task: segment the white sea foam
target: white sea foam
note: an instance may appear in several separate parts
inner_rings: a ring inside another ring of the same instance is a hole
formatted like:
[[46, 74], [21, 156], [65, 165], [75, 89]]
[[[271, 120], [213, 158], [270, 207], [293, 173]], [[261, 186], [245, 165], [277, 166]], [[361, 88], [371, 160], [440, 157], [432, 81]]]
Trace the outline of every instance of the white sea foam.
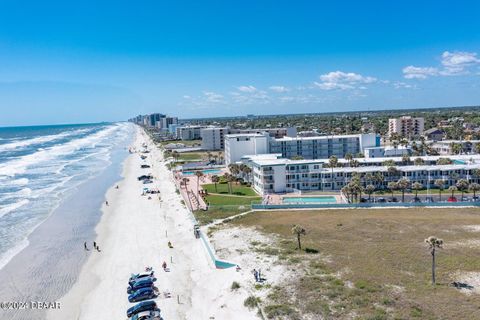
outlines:
[[4, 253], [1, 255], [0, 260], [0, 269], [1, 269], [16, 255], [29, 245], [29, 242], [27, 238], [26, 238], [19, 242], [13, 247], [9, 249]]
[[80, 130], [68, 131], [53, 135], [48, 135], [29, 139], [17, 140], [16, 141], [0, 145], [0, 151], [9, 151], [24, 147], [27, 147], [32, 145], [37, 144], [54, 141], [63, 138], [89, 131], [86, 129], [78, 129]]
[[60, 156], [70, 154], [84, 147], [93, 147], [101, 140], [105, 138], [120, 127], [119, 125], [112, 125], [94, 134], [81, 138], [69, 141], [69, 142], [51, 147], [44, 150], [38, 151], [32, 154], [26, 155], [7, 162], [1, 165], [0, 166], [0, 175], [15, 176], [13, 175], [25, 173], [28, 167], [32, 166], [39, 163], [50, 161]]
[[23, 199], [19, 201], [0, 208], [0, 217], [2, 217], [7, 214], [29, 203], [30, 201], [27, 199]]

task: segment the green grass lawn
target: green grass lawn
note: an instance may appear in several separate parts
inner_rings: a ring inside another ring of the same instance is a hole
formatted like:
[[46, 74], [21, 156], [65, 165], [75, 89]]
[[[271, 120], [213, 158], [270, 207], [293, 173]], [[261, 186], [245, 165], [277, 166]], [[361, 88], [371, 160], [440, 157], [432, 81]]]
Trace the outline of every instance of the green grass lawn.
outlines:
[[[276, 245], [256, 246], [251, 249], [270, 255], [275, 255], [292, 270], [297, 270], [298, 276], [279, 287], [273, 287], [263, 305], [268, 314], [279, 307], [293, 317], [298, 313], [321, 319], [480, 319], [480, 294], [465, 295], [449, 284], [454, 281], [463, 281], [457, 274], [473, 272], [480, 276], [480, 256], [479, 233], [473, 226], [480, 226], [480, 210], [475, 208], [438, 209], [416, 208], [415, 210], [405, 209], [287, 211], [269, 211], [252, 213], [234, 220], [230, 224], [259, 228], [265, 232], [281, 236]], [[443, 239], [445, 243], [443, 249], [438, 250], [437, 261], [437, 287], [431, 285], [431, 256], [423, 239], [433, 235]], [[306, 235], [302, 237], [304, 250], [296, 250], [296, 240], [291, 231], [293, 224], [299, 224], [306, 228]], [[307, 253], [305, 248], [309, 248], [311, 253]], [[360, 316], [352, 318], [352, 314]]]
[[208, 211], [201, 211], [201, 210], [194, 212], [194, 214], [199, 223], [202, 225], [210, 223], [214, 220], [219, 219], [224, 219], [237, 214], [250, 210], [252, 201], [258, 202], [261, 201], [261, 197], [244, 197], [238, 196], [216, 195], [209, 195], [205, 197], [210, 206]]
[[[232, 195], [251, 196], [257, 196], [257, 193], [250, 187], [239, 184], [231, 183]], [[217, 183], [217, 187], [215, 189], [215, 184], [206, 184], [202, 185], [202, 188], [210, 193], [212, 193], [229, 194], [228, 185], [227, 183]]]

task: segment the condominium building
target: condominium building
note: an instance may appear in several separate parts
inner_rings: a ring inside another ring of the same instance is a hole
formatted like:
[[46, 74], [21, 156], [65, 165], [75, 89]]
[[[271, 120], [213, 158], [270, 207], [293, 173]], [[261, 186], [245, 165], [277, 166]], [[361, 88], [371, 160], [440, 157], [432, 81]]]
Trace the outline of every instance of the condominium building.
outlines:
[[[290, 192], [298, 190], [308, 191], [321, 190], [339, 190], [350, 182], [354, 175], [359, 175], [362, 185], [373, 184], [378, 188], [386, 188], [389, 182], [398, 180], [405, 177], [412, 182], [420, 182], [425, 188], [435, 188], [435, 180], [442, 179], [447, 187], [453, 185], [460, 179], [466, 179], [471, 182], [480, 182], [480, 178], [474, 172], [480, 168], [480, 155], [473, 158], [469, 157], [450, 165], [412, 165], [400, 166], [393, 172], [386, 166], [378, 166], [327, 168], [323, 160], [301, 160], [258, 158], [252, 157], [247, 163], [252, 169], [251, 182], [256, 191], [261, 194]], [[381, 175], [382, 179], [372, 179], [372, 177]]]
[[180, 127], [176, 127], [176, 138], [182, 140], [196, 140], [201, 138], [201, 129], [206, 128], [206, 126], [182, 126]]
[[328, 158], [332, 156], [343, 157], [347, 154], [355, 155], [364, 152], [365, 148], [380, 146], [380, 137], [373, 133], [369, 134], [339, 135], [304, 137], [286, 137], [278, 139], [271, 139], [269, 145], [269, 152], [282, 154], [283, 158], [290, 158], [298, 156], [307, 159], [319, 159]]
[[410, 156], [412, 153], [412, 148], [408, 146], [407, 147], [403, 146], [399, 146], [395, 148], [394, 147], [384, 146], [386, 147], [381, 146], [383, 147], [377, 147], [365, 148], [364, 153], [365, 158], [372, 158], [395, 157], [401, 157], [405, 155]]
[[249, 133], [251, 134], [233, 134], [225, 136], [225, 159], [226, 165], [237, 162], [246, 155], [253, 155], [264, 154], [268, 153], [268, 140], [269, 138], [267, 134]]
[[388, 132], [390, 136], [393, 134], [397, 134], [403, 137], [408, 137], [419, 136], [423, 134], [424, 128], [424, 118], [420, 117], [403, 116], [399, 118], [393, 118], [389, 119], [389, 125]]
[[225, 135], [230, 134], [248, 134], [257, 133], [255, 134], [267, 133], [269, 137], [276, 138], [281, 138], [287, 136], [293, 137], [297, 134], [296, 128], [292, 127], [276, 128], [268, 128], [246, 129], [238, 129], [227, 127], [208, 127], [201, 130], [202, 145], [202, 149], [207, 150], [223, 150], [225, 145]]
[[203, 150], [223, 150], [225, 146], [225, 135], [230, 133], [230, 128], [226, 127], [211, 127], [207, 128], [200, 129], [200, 133], [202, 141], [202, 146], [201, 144]]

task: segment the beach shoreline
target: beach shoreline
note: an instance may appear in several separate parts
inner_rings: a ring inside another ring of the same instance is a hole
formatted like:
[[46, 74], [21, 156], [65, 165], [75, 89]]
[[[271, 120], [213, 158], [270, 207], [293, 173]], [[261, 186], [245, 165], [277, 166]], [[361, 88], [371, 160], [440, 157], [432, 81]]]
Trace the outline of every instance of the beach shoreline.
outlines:
[[[142, 272], [147, 265], [154, 268], [160, 295], [155, 299], [165, 319], [256, 319], [255, 314], [243, 306], [244, 296], [231, 292], [230, 287], [233, 281], [242, 281], [248, 271], [237, 272], [234, 268], [222, 270], [215, 269], [211, 260], [201, 241], [194, 237], [193, 226], [188, 209], [181, 203], [182, 197], [177, 193], [171, 172], [165, 166], [162, 153], [153, 143], [142, 129], [137, 128], [132, 149], [141, 150], [144, 144], [148, 145], [147, 160], [142, 160], [139, 153], [132, 153], [124, 161], [121, 181], [111, 187], [106, 194], [109, 205], [102, 205], [102, 217], [95, 229], [97, 234], [96, 241], [102, 252], [91, 252], [87, 261], [83, 266], [77, 281], [68, 293], [59, 300], [62, 308], [48, 311], [47, 316], [48, 320], [71, 319], [98, 319], [125, 318], [125, 311], [134, 304], [128, 303], [126, 290], [128, 279], [131, 273]], [[150, 173], [154, 176], [154, 184], [144, 185], [137, 179], [138, 175]], [[161, 194], [152, 194], [151, 199], [140, 194], [145, 186], [159, 190]], [[170, 272], [164, 272], [161, 267], [163, 261], [167, 262]], [[149, 169], [139, 168], [144, 163], [151, 165]], [[172, 242], [174, 249], [167, 247], [168, 241]], [[170, 298], [164, 296], [168, 291]]]

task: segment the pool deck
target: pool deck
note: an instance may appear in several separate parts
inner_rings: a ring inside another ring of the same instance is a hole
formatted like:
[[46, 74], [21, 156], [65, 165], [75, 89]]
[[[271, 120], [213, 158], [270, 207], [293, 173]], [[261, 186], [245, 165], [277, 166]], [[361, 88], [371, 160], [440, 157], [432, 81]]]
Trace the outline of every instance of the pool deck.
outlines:
[[[310, 197], [314, 198], [325, 197], [334, 197], [336, 201], [335, 203], [344, 203], [344, 202], [339, 194], [327, 194], [315, 195], [313, 194], [303, 195], [292, 193], [288, 193], [290, 194], [273, 194], [265, 195], [264, 198], [264, 203], [267, 204], [272, 204], [277, 205], [284, 204], [283, 199], [284, 198], [292, 197], [295, 198], [301, 197], [302, 198], [306, 198]], [[319, 203], [328, 203], [326, 202], [316, 202]], [[333, 203], [335, 202], [330, 202]]]

